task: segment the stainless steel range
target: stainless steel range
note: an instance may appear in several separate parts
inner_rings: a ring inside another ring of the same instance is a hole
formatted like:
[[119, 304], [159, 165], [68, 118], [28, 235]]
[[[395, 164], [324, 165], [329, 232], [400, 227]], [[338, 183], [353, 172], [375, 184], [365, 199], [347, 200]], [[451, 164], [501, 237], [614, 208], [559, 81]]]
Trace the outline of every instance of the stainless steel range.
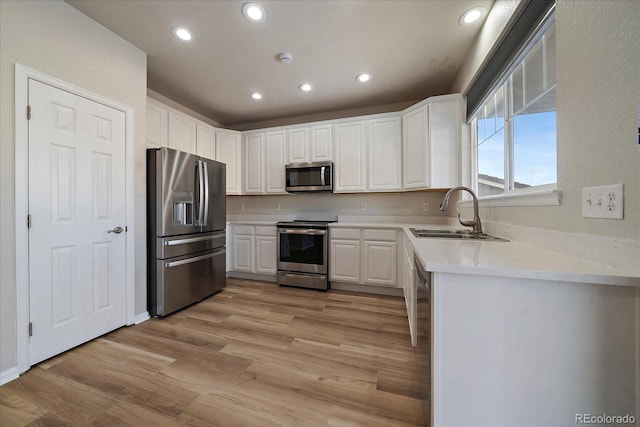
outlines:
[[297, 220], [290, 222], [277, 222], [277, 236], [278, 266], [277, 281], [279, 285], [300, 287], [323, 290], [329, 289], [330, 285], [328, 278], [329, 269], [328, 262], [329, 223], [336, 219], [319, 221]]

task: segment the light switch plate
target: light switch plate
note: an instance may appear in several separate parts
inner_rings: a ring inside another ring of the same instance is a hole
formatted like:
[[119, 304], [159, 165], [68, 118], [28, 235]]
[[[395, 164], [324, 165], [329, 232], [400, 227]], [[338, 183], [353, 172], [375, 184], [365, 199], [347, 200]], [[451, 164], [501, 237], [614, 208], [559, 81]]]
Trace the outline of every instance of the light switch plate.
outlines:
[[609, 185], [596, 187], [587, 187], [582, 189], [582, 216], [586, 218], [598, 218], [623, 219], [624, 204], [623, 189], [623, 184], [613, 184]]

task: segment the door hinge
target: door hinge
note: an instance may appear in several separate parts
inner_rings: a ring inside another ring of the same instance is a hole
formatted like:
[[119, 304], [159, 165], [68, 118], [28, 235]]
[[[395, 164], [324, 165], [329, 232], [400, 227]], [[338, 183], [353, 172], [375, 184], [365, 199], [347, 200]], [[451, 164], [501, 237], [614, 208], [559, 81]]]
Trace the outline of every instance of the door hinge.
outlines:
[[32, 109], [30, 105], [28, 105], [27, 108], [27, 119], [30, 120], [32, 116]]
[[31, 228], [32, 222], [32, 217], [29, 213], [27, 216], [27, 224], [28, 228]]
[[33, 326], [32, 322], [29, 322], [28, 330], [29, 336], [30, 338], [33, 334]]

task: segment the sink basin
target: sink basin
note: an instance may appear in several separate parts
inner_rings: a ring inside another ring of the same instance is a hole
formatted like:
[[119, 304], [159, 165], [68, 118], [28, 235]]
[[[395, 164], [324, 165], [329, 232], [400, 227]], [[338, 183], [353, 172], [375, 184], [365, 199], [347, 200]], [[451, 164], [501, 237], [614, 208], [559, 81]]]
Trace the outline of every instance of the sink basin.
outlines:
[[410, 231], [418, 238], [434, 238], [457, 239], [479, 240], [484, 241], [500, 241], [507, 242], [508, 240], [482, 233], [483, 234], [473, 234], [473, 232], [468, 230], [453, 230], [431, 229], [426, 229], [410, 228]]

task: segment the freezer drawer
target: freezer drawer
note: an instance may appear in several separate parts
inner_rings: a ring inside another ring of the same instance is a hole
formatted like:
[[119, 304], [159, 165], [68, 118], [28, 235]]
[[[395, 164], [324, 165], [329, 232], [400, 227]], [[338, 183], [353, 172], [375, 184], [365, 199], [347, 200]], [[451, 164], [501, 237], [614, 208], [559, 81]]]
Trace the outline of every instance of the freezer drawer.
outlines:
[[226, 284], [225, 260], [226, 252], [224, 247], [213, 251], [162, 260], [156, 260], [155, 267], [151, 273], [151, 282], [149, 288], [149, 311], [152, 316], [164, 316], [201, 300], [223, 289]]
[[166, 259], [206, 251], [210, 251], [225, 246], [226, 240], [225, 236], [226, 234], [225, 230], [209, 233], [199, 233], [190, 235], [159, 238], [155, 238], [155, 252], [150, 255], [155, 259]]

